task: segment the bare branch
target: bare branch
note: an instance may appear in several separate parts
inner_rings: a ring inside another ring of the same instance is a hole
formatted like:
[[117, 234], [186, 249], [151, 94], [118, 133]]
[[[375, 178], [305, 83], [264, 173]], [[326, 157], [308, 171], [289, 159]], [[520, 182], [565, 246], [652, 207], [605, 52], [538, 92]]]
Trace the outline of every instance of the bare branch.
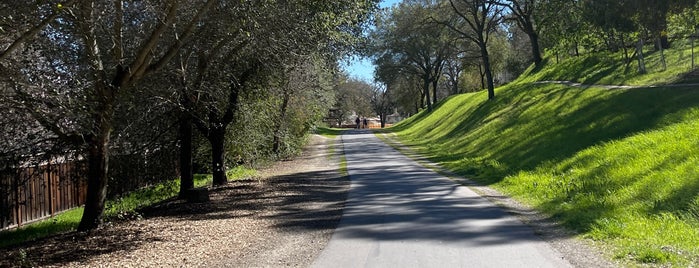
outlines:
[[45, 27], [51, 22], [57, 18], [66, 7], [71, 5], [75, 0], [69, 0], [63, 4], [59, 4], [63, 7], [56, 8], [49, 16], [44, 19], [38, 24], [31, 28], [17, 39], [7, 48], [4, 51], [0, 52], [0, 61], [4, 60], [15, 51], [23, 44], [33, 38]]
[[159, 41], [162, 35], [172, 23], [176, 17], [179, 4], [177, 0], [171, 0], [170, 3], [171, 3], [165, 18], [158, 24], [145, 43], [140, 49], [137, 54], [129, 69], [130, 73], [125, 76], [123, 83], [126, 84], [133, 82], [144, 75], [148, 66], [147, 57], [155, 48]]
[[183, 32], [183, 33], [177, 36], [175, 41], [170, 47], [166, 53], [157, 61], [149, 66], [147, 70], [145, 70], [143, 74], [160, 70], [163, 66], [173, 58], [182, 47], [193, 34], [197, 24], [198, 24], [203, 14], [207, 12], [215, 2], [217, 0], [208, 0], [207, 2], [197, 13], [190, 21]]

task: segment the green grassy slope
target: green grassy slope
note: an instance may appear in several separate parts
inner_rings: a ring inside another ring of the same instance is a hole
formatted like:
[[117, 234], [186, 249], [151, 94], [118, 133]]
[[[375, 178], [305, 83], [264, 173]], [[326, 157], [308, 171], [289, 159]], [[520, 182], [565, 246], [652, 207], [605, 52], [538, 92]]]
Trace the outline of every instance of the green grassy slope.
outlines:
[[[580, 88], [561, 85], [530, 83], [538, 77], [548, 80], [570, 80], [583, 66], [572, 68], [568, 61], [557, 65], [546, 66], [539, 72], [531, 71], [528, 76], [496, 90], [496, 100], [487, 101], [485, 92], [458, 95], [441, 102], [432, 113], [421, 113], [392, 128], [403, 142], [414, 146], [420, 152], [457, 173], [497, 188], [551, 215], [568, 227], [612, 247], [614, 257], [642, 263], [689, 265], [699, 265], [699, 87], [665, 87], [628, 89]], [[600, 60], [590, 57], [586, 67], [598, 66]], [[625, 70], [614, 69], [605, 72], [612, 76]], [[599, 81], [613, 81], [605, 76], [595, 78]], [[656, 81], [663, 80], [662, 75], [655, 73]], [[647, 79], [629, 76], [625, 80]]]
[[[552, 64], [547, 64], [540, 70], [530, 70], [521, 77], [520, 81], [566, 80], [587, 84], [632, 85], [666, 84], [679, 82], [685, 79], [684, 76], [691, 67], [691, 46], [685, 41], [675, 41], [672, 48], [664, 52], [667, 69], [663, 69], [660, 53], [648, 46], [644, 51], [647, 74], [638, 74], [638, 63], [635, 57], [628, 64], [622, 52], [612, 53], [604, 52], [578, 57], [571, 57], [558, 62], [554, 59], [547, 59]], [[695, 67], [699, 64], [695, 54]], [[695, 48], [695, 53], [699, 55], [699, 48]], [[630, 50], [629, 57], [634, 52]]]

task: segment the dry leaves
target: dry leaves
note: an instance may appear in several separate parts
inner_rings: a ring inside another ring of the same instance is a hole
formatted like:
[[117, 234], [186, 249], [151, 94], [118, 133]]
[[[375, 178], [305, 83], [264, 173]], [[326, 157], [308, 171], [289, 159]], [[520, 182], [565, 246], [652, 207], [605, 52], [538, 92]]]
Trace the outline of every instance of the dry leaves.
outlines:
[[327, 143], [336, 142], [314, 135], [311, 145], [299, 159], [282, 162], [263, 172], [263, 179], [255, 180], [237, 181], [210, 191], [210, 203], [191, 204], [178, 200], [170, 201], [143, 211], [144, 219], [110, 223], [90, 233], [70, 233], [46, 239], [18, 248], [0, 250], [0, 267], [18, 266], [21, 252], [26, 253], [25, 264], [47, 267], [193, 267], [230, 266], [239, 267], [308, 266], [328, 241], [341, 215], [343, 205], [349, 186], [349, 180], [337, 173], [337, 157], [327, 157]]

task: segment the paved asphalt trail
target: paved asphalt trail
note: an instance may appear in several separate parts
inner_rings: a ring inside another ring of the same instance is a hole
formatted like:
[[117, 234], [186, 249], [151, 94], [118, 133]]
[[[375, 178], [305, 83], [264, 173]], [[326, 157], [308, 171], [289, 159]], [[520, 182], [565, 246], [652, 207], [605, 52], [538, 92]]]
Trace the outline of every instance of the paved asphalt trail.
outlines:
[[536, 267], [570, 267], [569, 263], [533, 233], [530, 228], [492, 203], [477, 195], [473, 191], [427, 169], [388, 146], [370, 133], [360, 130], [354, 130], [342, 136], [351, 183], [351, 188], [341, 221], [329, 243], [311, 267]]

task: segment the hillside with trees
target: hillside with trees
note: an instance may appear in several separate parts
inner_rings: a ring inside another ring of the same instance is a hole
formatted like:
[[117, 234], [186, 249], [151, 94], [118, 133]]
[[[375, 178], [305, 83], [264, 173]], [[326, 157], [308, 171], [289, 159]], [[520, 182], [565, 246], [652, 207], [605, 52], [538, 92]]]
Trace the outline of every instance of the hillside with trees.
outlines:
[[[443, 73], [434, 87], [422, 87], [420, 76], [406, 72], [416, 64], [396, 60], [390, 64], [383, 58], [377, 56], [377, 78], [381, 79], [387, 70], [397, 70], [402, 80], [386, 80], [389, 91], [403, 92], [407, 80], [420, 81], [409, 85], [418, 92], [431, 91], [421, 95], [413, 94], [412, 104], [405, 105], [399, 97], [395, 99], [398, 109], [412, 109], [413, 116], [391, 129], [401, 141], [429, 159], [462, 176], [497, 189], [541, 211], [582, 238], [604, 249], [608, 257], [625, 266], [696, 266], [699, 253], [698, 212], [699, 196], [697, 165], [699, 99], [695, 58], [696, 1], [498, 1], [497, 7], [476, 18], [500, 15], [486, 47], [488, 54], [478, 53], [477, 22], [463, 20], [467, 12], [460, 9], [480, 1], [432, 1], [435, 10], [450, 6], [456, 15], [446, 20], [448, 12], [439, 11], [439, 18], [419, 20], [432, 27], [446, 27], [459, 32], [453, 38], [472, 46], [472, 57], [456, 54], [466, 66], [458, 77], [462, 78], [459, 90], [450, 90], [451, 74]], [[488, 92], [487, 82], [481, 84], [474, 93], [467, 89], [469, 72], [488, 80], [483, 68], [487, 65], [485, 57], [492, 58], [500, 52], [507, 62], [515, 62], [508, 57], [525, 57], [515, 68], [493, 68], [493, 77], [500, 77], [509, 69], [520, 75], [517, 79], [497, 81], [493, 92]], [[424, 8], [426, 1], [406, 1], [385, 12], [396, 18], [405, 10]], [[444, 92], [430, 110], [426, 94]], [[485, 1], [468, 7], [485, 11], [493, 1]], [[536, 59], [534, 40], [538, 40], [541, 60]], [[392, 60], [410, 56], [400, 52]], [[391, 55], [385, 50], [378, 50], [380, 56]], [[398, 29], [396, 20], [387, 30]], [[527, 15], [533, 27], [527, 31]], [[463, 27], [450, 21], [460, 21], [468, 26]], [[462, 40], [468, 29], [471, 39]]]
[[[375, 79], [385, 87], [394, 109], [405, 115], [412, 115], [424, 109], [431, 110], [434, 104], [452, 95], [486, 89], [491, 100], [496, 98], [494, 88], [511, 82], [531, 65], [541, 67], [546, 59], [556, 62], [600, 52], [616, 56], [605, 65], [624, 65], [624, 76], [652, 74], [676, 77], [694, 67], [694, 50], [690, 49], [687, 54], [678, 55], [684, 67], [677, 69], [675, 63], [669, 64], [664, 51], [674, 47], [693, 47], [692, 43], [697, 36], [696, 27], [698, 23], [696, 1], [618, 1], [596, 0], [575, 1], [559, 0], [548, 1], [532, 0], [450, 0], [446, 1], [406, 0], [379, 12], [374, 28], [369, 32], [371, 42], [366, 52], [376, 64]], [[658, 52], [658, 62], [647, 62], [647, 55]]]

